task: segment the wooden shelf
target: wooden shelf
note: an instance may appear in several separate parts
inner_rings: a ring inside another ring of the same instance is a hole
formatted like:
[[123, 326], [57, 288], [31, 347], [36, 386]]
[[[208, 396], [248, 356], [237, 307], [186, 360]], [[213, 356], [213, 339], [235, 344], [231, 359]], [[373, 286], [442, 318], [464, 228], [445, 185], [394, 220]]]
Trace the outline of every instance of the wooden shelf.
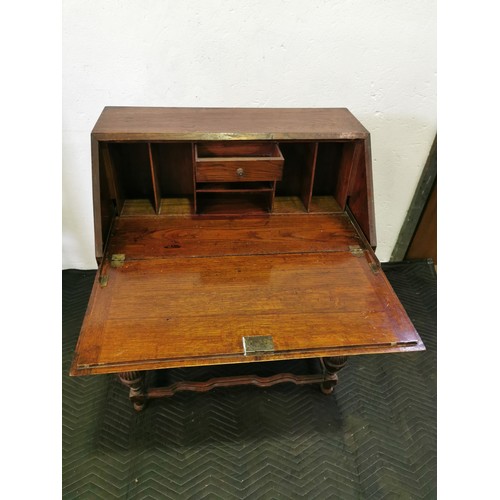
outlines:
[[266, 214], [270, 213], [270, 195], [272, 191], [258, 191], [238, 193], [232, 192], [218, 192], [212, 193], [208, 192], [202, 193], [197, 198], [197, 212], [201, 215], [221, 215], [238, 216], [245, 215]]
[[307, 214], [307, 211], [300, 197], [298, 196], [276, 196], [274, 200], [273, 209], [273, 213], [280, 214], [295, 214], [300, 213]]
[[[250, 210], [247, 214], [258, 213], [269, 213], [268, 208], [261, 203], [250, 200], [245, 200], [238, 196], [229, 201], [227, 197], [236, 194], [267, 193], [272, 192], [272, 188], [253, 189], [238, 189], [232, 190], [214, 188], [197, 190], [199, 193], [226, 194], [226, 199], [218, 199], [213, 208], [205, 205], [203, 200], [199, 200], [204, 213], [222, 213], [226, 209], [231, 210], [231, 214], [247, 213], [246, 210]], [[195, 213], [192, 200], [188, 198], [162, 198], [159, 212], [157, 214], [151, 202], [145, 199], [125, 200], [122, 211], [121, 216], [154, 215], [191, 215]], [[316, 213], [320, 214], [339, 213], [344, 212], [332, 196], [315, 196], [311, 198], [310, 208], [308, 212], [299, 196], [276, 196], [274, 200], [272, 212], [276, 214]], [[215, 204], [212, 198], [210, 204]]]
[[157, 213], [150, 201], [145, 199], [139, 199], [125, 200], [121, 214], [122, 217], [139, 216], [148, 216], [161, 215], [165, 216], [188, 215], [194, 214], [193, 200], [189, 198], [162, 198], [160, 201], [160, 208]]
[[272, 212], [278, 214], [294, 214], [298, 213], [307, 214], [332, 214], [343, 213], [343, 211], [335, 199], [331, 196], [313, 196], [310, 201], [309, 210], [306, 209], [302, 200], [299, 196], [276, 196], [275, 198]]
[[162, 198], [160, 214], [165, 216], [190, 215], [194, 215], [195, 212], [192, 198]]
[[309, 209], [309, 213], [339, 213], [343, 212], [342, 208], [333, 196], [312, 196]]
[[126, 199], [124, 201], [122, 210], [120, 215], [125, 217], [129, 216], [142, 215], [155, 215], [156, 212], [150, 200], [146, 199]]

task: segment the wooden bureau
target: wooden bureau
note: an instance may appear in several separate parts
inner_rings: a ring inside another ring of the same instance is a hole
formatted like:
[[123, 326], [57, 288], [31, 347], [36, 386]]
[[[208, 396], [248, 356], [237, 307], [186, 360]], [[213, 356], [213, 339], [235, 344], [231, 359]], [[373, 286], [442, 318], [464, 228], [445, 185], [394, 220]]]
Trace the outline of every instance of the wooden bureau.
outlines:
[[[141, 410], [149, 398], [169, 396], [182, 389], [203, 391], [220, 386], [251, 384], [265, 386], [280, 382], [319, 383], [324, 393], [331, 393], [337, 381], [337, 373], [352, 355], [424, 350], [424, 346], [384, 274], [374, 253], [376, 243], [369, 133], [347, 109], [257, 109], [105, 107], [91, 134], [96, 259], [99, 266], [71, 368], [71, 375], [117, 374], [129, 389], [134, 408]], [[260, 362], [317, 357], [321, 370], [309, 375], [237, 376], [198, 381], [184, 381], [165, 387], [145, 387], [145, 371], [192, 366]]]

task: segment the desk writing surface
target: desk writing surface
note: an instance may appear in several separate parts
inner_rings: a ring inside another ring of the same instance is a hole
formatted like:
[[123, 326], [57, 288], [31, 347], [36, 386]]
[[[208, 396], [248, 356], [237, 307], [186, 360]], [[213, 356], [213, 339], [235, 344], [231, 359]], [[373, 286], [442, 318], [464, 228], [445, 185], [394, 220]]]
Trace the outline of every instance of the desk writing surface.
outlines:
[[299, 215], [295, 214], [258, 217], [174, 217], [122, 217], [116, 222], [108, 250], [108, 254], [126, 254], [128, 259], [148, 259], [161, 257], [246, 255], [261, 254], [325, 252], [332, 251], [348, 251], [351, 246], [360, 244], [359, 238], [346, 214], [341, 213], [333, 215]]
[[[285, 215], [249, 218], [157, 217], [139, 225], [136, 218], [120, 217], [112, 234], [103, 270], [108, 278], [106, 287], [94, 286], [72, 369], [73, 374], [106, 373], [200, 365], [383, 352], [418, 350], [423, 348], [421, 341], [384, 275], [374, 262], [345, 214], [324, 215]], [[243, 336], [272, 335], [275, 351], [256, 355], [244, 355]], [[119, 268], [108, 264], [111, 253], [125, 253], [125, 262]]]

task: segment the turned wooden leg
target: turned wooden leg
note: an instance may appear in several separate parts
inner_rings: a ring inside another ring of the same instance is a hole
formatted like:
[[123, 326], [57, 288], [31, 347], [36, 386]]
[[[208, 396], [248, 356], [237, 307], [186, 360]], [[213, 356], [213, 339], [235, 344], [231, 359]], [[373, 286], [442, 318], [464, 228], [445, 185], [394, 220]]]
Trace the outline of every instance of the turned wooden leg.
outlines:
[[135, 410], [140, 411], [144, 409], [146, 402], [145, 377], [145, 372], [133, 371], [131, 372], [127, 372], [119, 373], [118, 376], [122, 384], [126, 386], [130, 389], [129, 396]]
[[321, 363], [324, 370], [326, 380], [322, 382], [320, 386], [321, 390], [324, 394], [329, 395], [333, 393], [334, 389], [338, 382], [337, 372], [341, 370], [345, 366], [347, 362], [347, 356], [341, 356], [339, 357], [333, 357], [321, 358]]

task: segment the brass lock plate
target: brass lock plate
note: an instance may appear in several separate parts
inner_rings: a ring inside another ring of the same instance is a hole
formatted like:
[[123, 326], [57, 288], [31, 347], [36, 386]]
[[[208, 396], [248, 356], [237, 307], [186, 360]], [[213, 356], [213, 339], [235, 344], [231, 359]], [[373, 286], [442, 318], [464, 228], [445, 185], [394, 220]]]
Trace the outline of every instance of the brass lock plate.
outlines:
[[248, 336], [246, 337], [242, 337], [243, 342], [244, 354], [246, 355], [251, 354], [255, 354], [265, 352], [274, 352], [274, 345], [272, 336]]

